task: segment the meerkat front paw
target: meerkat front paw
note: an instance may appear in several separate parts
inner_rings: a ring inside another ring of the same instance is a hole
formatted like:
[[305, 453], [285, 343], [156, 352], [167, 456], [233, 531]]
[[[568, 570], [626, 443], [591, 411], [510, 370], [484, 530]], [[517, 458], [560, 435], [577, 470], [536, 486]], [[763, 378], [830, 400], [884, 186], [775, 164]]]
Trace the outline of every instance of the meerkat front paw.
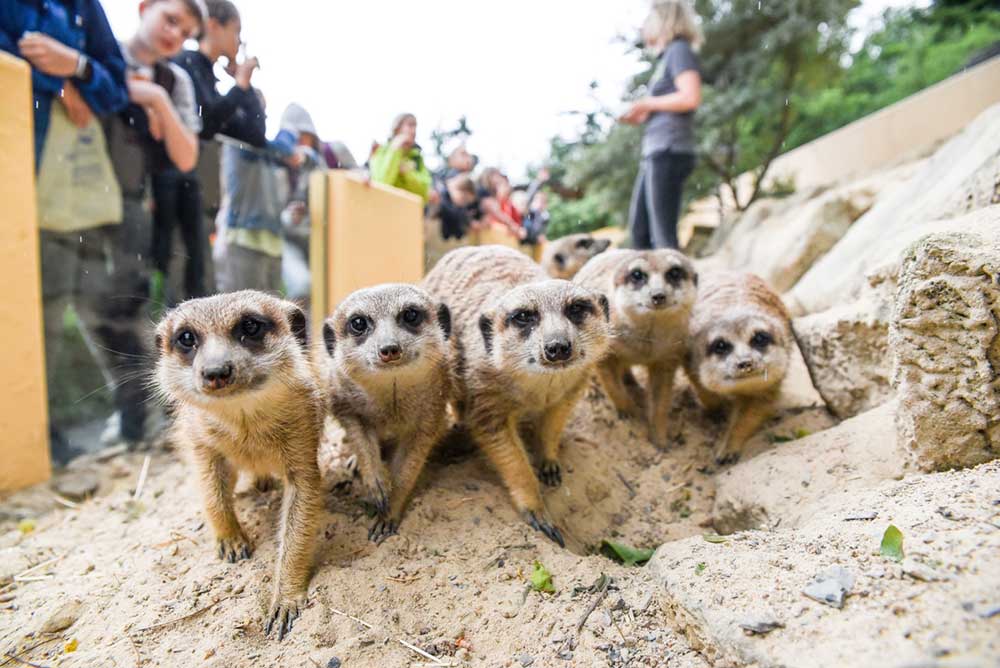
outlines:
[[544, 460], [540, 468], [539, 473], [540, 480], [546, 485], [552, 487], [557, 487], [562, 483], [561, 467], [558, 461], [552, 460]]
[[366, 499], [379, 517], [384, 517], [388, 515], [390, 509], [389, 492], [389, 487], [382, 478], [376, 478], [365, 482]]
[[536, 511], [527, 510], [522, 513], [523, 519], [534, 529], [541, 532], [556, 543], [561, 547], [565, 548], [565, 542], [560, 530], [548, 519], [547, 514], [543, 511], [536, 512]]
[[240, 560], [249, 559], [253, 551], [253, 544], [241, 533], [235, 536], [218, 539], [218, 554], [219, 558], [230, 563], [235, 563]]
[[392, 518], [380, 517], [375, 520], [370, 529], [368, 536], [369, 540], [377, 544], [380, 544], [393, 535], [397, 535], [399, 524], [398, 520]]
[[277, 640], [282, 640], [291, 630], [294, 621], [298, 618], [306, 603], [306, 595], [303, 593], [296, 596], [276, 597], [272, 603], [266, 618], [264, 631], [266, 636], [270, 636], [273, 631], [277, 631]]

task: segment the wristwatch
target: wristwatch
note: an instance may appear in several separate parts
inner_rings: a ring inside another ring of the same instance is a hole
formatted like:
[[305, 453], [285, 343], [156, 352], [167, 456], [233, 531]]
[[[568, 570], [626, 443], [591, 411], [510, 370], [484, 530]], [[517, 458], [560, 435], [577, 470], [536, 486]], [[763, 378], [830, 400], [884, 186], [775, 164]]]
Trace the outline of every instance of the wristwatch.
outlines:
[[84, 53], [79, 53], [75, 71], [74, 74], [74, 78], [86, 83], [90, 81], [93, 75], [93, 67], [89, 58]]

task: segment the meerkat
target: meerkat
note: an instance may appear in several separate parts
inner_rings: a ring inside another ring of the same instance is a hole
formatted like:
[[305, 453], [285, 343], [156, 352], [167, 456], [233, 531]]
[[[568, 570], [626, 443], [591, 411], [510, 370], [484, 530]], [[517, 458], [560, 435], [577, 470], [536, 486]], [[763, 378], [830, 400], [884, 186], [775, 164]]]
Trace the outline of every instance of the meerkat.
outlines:
[[551, 277], [567, 280], [572, 280], [579, 270], [592, 258], [606, 251], [612, 243], [608, 239], [596, 239], [592, 235], [584, 233], [569, 235], [546, 243], [540, 263], [542, 267]]
[[[451, 330], [450, 309], [442, 302], [435, 302], [427, 292], [413, 285], [387, 284], [357, 291], [348, 296], [323, 325], [331, 412], [341, 425], [357, 456], [358, 469], [380, 513], [368, 535], [377, 544], [397, 532], [407, 501], [434, 447], [448, 429], [447, 407], [451, 397], [451, 375], [448, 340]], [[381, 455], [385, 455], [389, 463], [387, 471]]]
[[435, 299], [447, 299], [452, 311], [457, 416], [498, 472], [523, 520], [564, 547], [562, 533], [549, 518], [519, 429], [524, 426], [541, 453], [540, 477], [543, 483], [554, 487], [562, 483], [559, 455], [561, 433], [574, 406], [586, 386], [589, 375], [604, 354], [608, 344], [608, 304], [604, 296], [564, 280], [550, 279], [539, 265], [515, 250], [496, 245], [456, 249], [445, 255], [424, 280], [424, 286]]
[[[585, 287], [607, 293], [610, 304], [612, 340], [609, 353], [598, 367], [598, 376], [610, 399], [619, 412], [648, 420], [650, 440], [659, 448], [667, 447], [668, 425], [675, 372], [683, 363], [687, 347], [689, 317], [697, 295], [698, 276], [691, 261], [675, 249], [655, 250], [612, 250], [595, 257], [583, 267], [573, 281]], [[649, 386], [644, 398], [631, 372], [632, 366], [646, 366]]]
[[727, 427], [713, 454], [717, 464], [738, 458], [742, 446], [775, 411], [775, 405], [788, 365], [794, 342], [788, 313], [780, 298], [757, 276], [750, 274], [721, 273], [708, 276], [703, 280], [690, 322], [690, 343], [685, 368], [700, 402], [706, 410], [713, 412], [728, 406], [730, 410]]
[[155, 378], [160, 394], [175, 408], [174, 439], [189, 450], [203, 494], [206, 514], [216, 537], [219, 557], [232, 562], [249, 558], [254, 547], [234, 513], [233, 490], [236, 472], [244, 470], [260, 477], [275, 476], [284, 482], [275, 585], [265, 624], [265, 636], [276, 630], [280, 641], [304, 607], [321, 504], [321, 486], [317, 460], [317, 448], [324, 412], [324, 402], [311, 363], [306, 341], [307, 319], [297, 305], [259, 292], [244, 291], [187, 301], [168, 313], [156, 328], [156, 345], [159, 355]]

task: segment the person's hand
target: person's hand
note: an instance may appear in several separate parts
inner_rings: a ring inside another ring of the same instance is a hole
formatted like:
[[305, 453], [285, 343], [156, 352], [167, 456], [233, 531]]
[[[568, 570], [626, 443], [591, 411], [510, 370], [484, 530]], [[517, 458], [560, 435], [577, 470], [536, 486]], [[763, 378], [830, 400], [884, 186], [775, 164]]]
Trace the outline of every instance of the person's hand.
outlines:
[[413, 162], [409, 160], [403, 160], [399, 166], [399, 172], [401, 175], [406, 174], [414, 170], [415, 166]]
[[75, 74], [80, 53], [78, 51], [44, 34], [37, 32], [26, 32], [18, 42], [19, 49], [23, 57], [30, 62], [32, 66], [45, 74], [62, 78], [69, 78]]
[[305, 161], [305, 156], [304, 152], [296, 150], [284, 160], [285, 164], [293, 169], [297, 169], [301, 167]]
[[163, 135], [162, 122], [158, 111], [151, 107], [147, 106], [143, 108], [147, 118], [148, 130], [153, 139], [157, 141], [162, 141]]
[[527, 236], [527, 230], [522, 227], [518, 227], [514, 229], [515, 236], [520, 240], [524, 240]]
[[73, 84], [66, 81], [60, 101], [66, 110], [68, 116], [73, 124], [79, 128], [85, 128], [91, 121], [93, 117], [92, 111]]
[[631, 106], [619, 119], [620, 122], [632, 125], [639, 125], [645, 123], [650, 114], [645, 98], [635, 101]]
[[307, 207], [305, 203], [301, 201], [294, 201], [289, 206], [289, 212], [292, 224], [297, 225], [301, 224], [305, 218], [307, 213]]
[[403, 129], [398, 134], [394, 136], [391, 142], [391, 147], [397, 150], [403, 150], [405, 151], [411, 149], [415, 143], [415, 133], [407, 129]]
[[431, 189], [428, 194], [428, 204], [435, 205], [439, 203], [441, 199], [441, 197], [438, 191], [434, 189]]
[[132, 102], [141, 106], [156, 109], [162, 104], [168, 101], [167, 93], [164, 88], [152, 82], [142, 78], [132, 76], [127, 81], [127, 85], [129, 92], [129, 97]]
[[237, 86], [245, 90], [249, 89], [252, 74], [259, 66], [259, 61], [256, 57], [246, 58], [243, 62], [237, 64], [234, 69], [233, 75]]

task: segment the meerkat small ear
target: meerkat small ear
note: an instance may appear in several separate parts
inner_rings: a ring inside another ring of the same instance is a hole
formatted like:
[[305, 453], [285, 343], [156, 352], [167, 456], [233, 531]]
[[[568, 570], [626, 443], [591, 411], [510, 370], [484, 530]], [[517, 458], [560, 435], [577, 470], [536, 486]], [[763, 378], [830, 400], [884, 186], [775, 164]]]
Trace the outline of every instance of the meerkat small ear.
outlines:
[[323, 327], [323, 331], [322, 331], [325, 349], [330, 356], [333, 356], [336, 344], [336, 335], [333, 327], [329, 322], [325, 322]]
[[293, 306], [289, 311], [288, 317], [290, 330], [297, 340], [303, 349], [307, 349], [308, 339], [308, 329], [306, 317], [302, 309], [297, 306]]
[[598, 302], [601, 308], [604, 315], [606, 321], [610, 321], [609, 302], [607, 298], [604, 294], [599, 294], [598, 298]]
[[480, 316], [479, 323], [479, 327], [483, 338], [486, 351], [489, 355], [492, 351], [493, 333], [493, 324], [491, 319], [488, 315], [484, 314]]
[[559, 269], [565, 269], [565, 256], [561, 253], [557, 253], [553, 256], [553, 260]]
[[154, 343], [154, 347], [155, 353], [158, 357], [161, 353], [163, 341], [163, 337], [158, 331], [155, 335]]
[[437, 318], [439, 327], [442, 329], [446, 340], [450, 338], [452, 327], [450, 310], [446, 303], [441, 303], [437, 310]]

